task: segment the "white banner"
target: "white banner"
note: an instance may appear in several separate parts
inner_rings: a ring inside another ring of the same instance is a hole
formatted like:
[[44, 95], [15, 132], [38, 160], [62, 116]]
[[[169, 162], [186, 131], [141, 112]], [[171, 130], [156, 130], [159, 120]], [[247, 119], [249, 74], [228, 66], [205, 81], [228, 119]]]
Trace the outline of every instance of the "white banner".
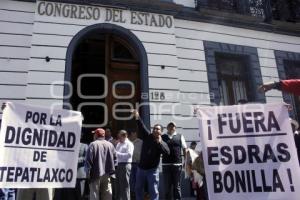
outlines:
[[300, 172], [296, 149], [290, 122], [286, 106], [280, 103], [278, 104], [250, 104], [231, 106], [220, 106], [200, 108], [199, 113], [200, 131], [203, 147], [203, 152], [209, 199], [216, 200], [299, 200], [300, 194]]
[[0, 187], [17, 188], [44, 188], [75, 187], [80, 138], [81, 134], [81, 128], [82, 118], [80, 112], [65, 110], [54, 110], [26, 105], [12, 103], [8, 103], [3, 113], [0, 137]]

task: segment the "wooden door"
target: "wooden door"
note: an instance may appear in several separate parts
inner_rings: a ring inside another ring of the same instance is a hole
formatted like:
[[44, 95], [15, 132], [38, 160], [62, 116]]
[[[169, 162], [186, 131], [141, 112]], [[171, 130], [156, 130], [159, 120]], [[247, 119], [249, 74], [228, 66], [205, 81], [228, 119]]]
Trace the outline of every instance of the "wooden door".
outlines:
[[109, 75], [109, 91], [112, 91], [108, 95], [106, 103], [110, 111], [109, 116], [109, 123], [111, 126], [114, 134], [116, 134], [118, 130], [124, 129], [128, 131], [136, 129], [136, 122], [131, 117], [130, 109], [137, 108], [140, 101], [140, 81], [138, 68], [138, 64], [133, 63], [129, 63], [111, 62], [110, 66]]

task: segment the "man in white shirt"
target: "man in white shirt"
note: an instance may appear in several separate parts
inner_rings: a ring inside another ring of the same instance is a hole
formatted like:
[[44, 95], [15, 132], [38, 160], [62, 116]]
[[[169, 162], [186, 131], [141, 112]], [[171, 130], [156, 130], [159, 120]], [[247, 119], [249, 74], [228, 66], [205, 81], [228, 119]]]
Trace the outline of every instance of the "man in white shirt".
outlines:
[[129, 138], [132, 143], [133, 143], [134, 147], [134, 149], [132, 161], [132, 165], [130, 179], [130, 183], [131, 197], [135, 196], [135, 188], [136, 176], [138, 165], [140, 161], [141, 151], [142, 151], [143, 139], [142, 141], [139, 137], [138, 139], [138, 134], [136, 130], [132, 130], [130, 133], [130, 137]]
[[117, 198], [119, 200], [130, 200], [130, 185], [129, 185], [131, 169], [132, 158], [134, 149], [133, 145], [128, 139], [127, 131], [123, 130], [120, 130], [118, 134], [119, 142], [116, 147], [116, 151], [118, 166], [116, 170], [117, 186], [116, 185], [117, 192], [116, 190]]
[[168, 146], [170, 150], [170, 154], [168, 155], [164, 154], [163, 156], [162, 163], [163, 170], [164, 182], [165, 183], [164, 188], [166, 192], [166, 199], [169, 200], [173, 199], [178, 200], [182, 199], [181, 198], [181, 187], [180, 183], [182, 167], [182, 151], [185, 158], [186, 154], [186, 151], [187, 147], [186, 142], [183, 136], [183, 135], [177, 133], [176, 130], [176, 126], [175, 122], [170, 122], [167, 126], [167, 134], [162, 135], [162, 139]]

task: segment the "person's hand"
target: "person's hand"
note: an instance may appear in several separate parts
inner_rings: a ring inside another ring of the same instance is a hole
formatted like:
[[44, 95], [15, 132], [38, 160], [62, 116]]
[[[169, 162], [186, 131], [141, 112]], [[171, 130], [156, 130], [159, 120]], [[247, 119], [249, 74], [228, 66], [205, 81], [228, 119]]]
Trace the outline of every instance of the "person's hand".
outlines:
[[1, 107], [2, 110], [4, 110], [7, 105], [6, 102], [4, 102]]
[[136, 109], [132, 109], [134, 110], [131, 110], [131, 112], [133, 115], [135, 119], [139, 119], [139, 113]]
[[157, 143], [161, 143], [162, 142], [162, 138], [161, 135], [159, 135], [155, 138]]
[[258, 91], [262, 93], [264, 93], [274, 88], [274, 84], [276, 83], [273, 82], [268, 82], [270, 83], [266, 83], [258, 87]]

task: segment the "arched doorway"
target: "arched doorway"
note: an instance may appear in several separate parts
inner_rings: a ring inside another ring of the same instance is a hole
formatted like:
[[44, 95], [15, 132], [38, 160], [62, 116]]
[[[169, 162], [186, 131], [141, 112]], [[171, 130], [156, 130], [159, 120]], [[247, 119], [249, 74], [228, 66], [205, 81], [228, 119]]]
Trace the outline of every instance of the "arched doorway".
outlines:
[[[114, 134], [121, 129], [130, 130], [136, 128], [134, 120], [130, 118], [129, 109], [136, 108], [138, 104], [142, 103], [147, 106], [142, 106], [140, 110], [145, 121], [149, 126], [149, 107], [145, 103], [149, 99], [141, 99], [141, 93], [148, 93], [148, 84], [147, 57], [143, 46], [136, 36], [128, 30], [116, 25], [108, 24], [98, 24], [86, 28], [79, 32], [72, 40], [68, 48], [67, 55], [65, 80], [66, 82], [64, 90], [65, 96], [70, 97], [64, 99], [64, 103], [75, 110], [80, 110], [84, 117], [84, 131], [88, 133], [94, 128], [107, 126], [112, 128]], [[88, 142], [92, 140], [91, 134], [84, 134], [84, 139]]]

